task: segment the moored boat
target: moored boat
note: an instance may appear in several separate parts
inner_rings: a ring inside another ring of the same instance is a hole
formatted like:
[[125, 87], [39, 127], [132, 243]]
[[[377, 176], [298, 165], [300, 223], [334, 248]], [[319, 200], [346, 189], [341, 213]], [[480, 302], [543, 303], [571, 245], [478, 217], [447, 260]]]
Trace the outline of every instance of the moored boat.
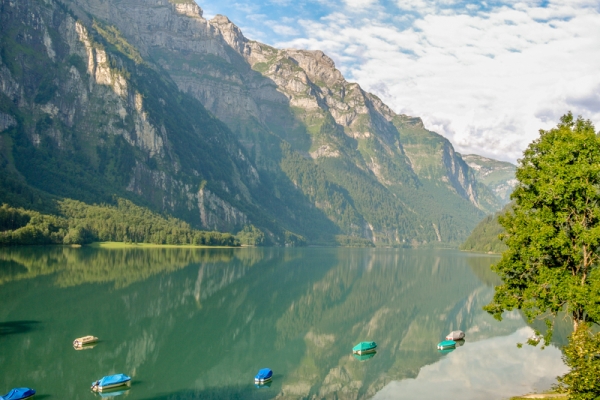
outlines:
[[445, 338], [446, 340], [450, 340], [454, 341], [461, 340], [465, 338], [465, 334], [464, 332], [460, 330], [456, 330], [449, 333]]
[[452, 340], [446, 340], [439, 343], [438, 342], [437, 348], [440, 350], [442, 350], [454, 348], [456, 347], [456, 342]]
[[84, 346], [89, 345], [98, 341], [98, 338], [91, 335], [88, 335], [83, 337], [77, 338], [73, 341], [73, 346], [76, 348], [80, 348]]
[[120, 389], [124, 386], [130, 386], [131, 382], [131, 378], [124, 374], [116, 374], [114, 375], [106, 376], [92, 383], [91, 389], [96, 392], [101, 392], [118, 388]]
[[32, 398], [35, 394], [37, 392], [33, 389], [29, 388], [13, 388], [6, 394], [2, 396], [0, 396], [0, 400], [20, 400]]
[[365, 354], [372, 353], [376, 351], [377, 344], [375, 342], [371, 341], [372, 342], [361, 342], [352, 348], [353, 352], [353, 353], [361, 355], [361, 354]]
[[264, 384], [271, 381], [273, 373], [271, 369], [267, 368], [262, 368], [264, 369], [260, 369], [255, 377], [255, 384]]

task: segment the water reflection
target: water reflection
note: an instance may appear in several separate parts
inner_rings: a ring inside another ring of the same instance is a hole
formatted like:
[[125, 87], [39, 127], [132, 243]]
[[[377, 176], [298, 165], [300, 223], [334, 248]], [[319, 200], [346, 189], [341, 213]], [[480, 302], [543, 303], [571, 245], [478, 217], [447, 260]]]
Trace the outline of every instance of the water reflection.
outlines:
[[525, 327], [510, 335], [469, 344], [449, 354], [439, 362], [422, 368], [417, 378], [391, 382], [373, 398], [379, 400], [460, 399], [469, 400], [490, 399], [504, 399], [523, 394], [545, 390], [554, 382], [554, 377], [564, 374], [567, 370], [566, 366], [560, 362], [560, 352], [554, 345], [543, 350], [528, 346], [518, 349], [514, 343], [525, 341], [533, 332], [532, 328]]
[[[484, 342], [512, 333], [526, 325], [517, 312], [499, 324], [481, 310], [493, 293], [494, 276], [486, 270], [495, 258], [442, 251], [317, 249], [190, 249], [108, 250], [57, 248], [32, 249], [7, 249], [0, 251], [0, 296], [7, 301], [0, 310], [0, 323], [15, 321], [42, 321], [44, 328], [0, 337], [0, 387], [33, 386], [59, 397], [72, 399], [89, 398], [88, 383], [99, 376], [122, 372], [132, 376], [133, 388], [122, 396], [130, 399], [271, 398], [370, 398], [399, 382], [419, 381], [426, 365], [437, 365]], [[468, 342], [451, 354], [439, 354], [435, 346], [450, 330], [465, 330]], [[354, 343], [374, 340], [378, 345], [377, 356], [362, 361], [350, 354]], [[72, 338], [92, 334], [102, 340], [90, 351], [76, 352], [71, 347]], [[275, 371], [271, 388], [254, 388], [254, 373], [265, 366]]]

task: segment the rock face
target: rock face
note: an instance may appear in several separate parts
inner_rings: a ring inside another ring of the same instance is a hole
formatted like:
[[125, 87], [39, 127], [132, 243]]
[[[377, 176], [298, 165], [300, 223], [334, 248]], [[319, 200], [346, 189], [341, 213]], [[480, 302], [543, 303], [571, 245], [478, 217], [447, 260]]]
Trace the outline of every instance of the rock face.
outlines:
[[[39, 180], [19, 159], [26, 152], [39, 155], [40, 166], [48, 160], [40, 154], [50, 151], [51, 157], [63, 160], [66, 154], [77, 154], [81, 162], [70, 167], [75, 170], [84, 164], [89, 183], [81, 186], [70, 176], [60, 194], [97, 202], [112, 192], [133, 197], [156, 209], [172, 213], [202, 228], [235, 231], [249, 223], [260, 227], [274, 243], [283, 243], [292, 235], [300, 235], [313, 242], [334, 242], [336, 237], [367, 239], [382, 245], [414, 245], [431, 241], [460, 242], [484, 214], [499, 209], [500, 202], [488, 187], [477, 180], [473, 170], [443, 137], [425, 129], [420, 119], [396, 114], [375, 96], [362, 90], [358, 84], [347, 82], [324, 52], [274, 48], [248, 39], [227, 17], [219, 15], [206, 21], [200, 7], [191, 0], [120, 1], [94, 0], [46, 0], [44, 8], [38, 3], [1, 0], [3, 52], [14, 58], [0, 61], [0, 88], [4, 96], [0, 106], [0, 126], [21, 142], [14, 166], [22, 174], [22, 183], [57, 194], [58, 187]], [[55, 180], [65, 171], [59, 167], [48, 174]], [[29, 26], [35, 27], [29, 35], [17, 35]], [[35, 57], [18, 49], [36, 49]], [[24, 75], [23, 65], [36, 73]], [[32, 114], [33, 122], [19, 117]]]
[[475, 173], [476, 178], [491, 189], [499, 200], [500, 199], [503, 205], [510, 203], [510, 196], [516, 186], [517, 182], [515, 175], [516, 171], [516, 166], [510, 163], [499, 161], [476, 155], [466, 155], [462, 157]]

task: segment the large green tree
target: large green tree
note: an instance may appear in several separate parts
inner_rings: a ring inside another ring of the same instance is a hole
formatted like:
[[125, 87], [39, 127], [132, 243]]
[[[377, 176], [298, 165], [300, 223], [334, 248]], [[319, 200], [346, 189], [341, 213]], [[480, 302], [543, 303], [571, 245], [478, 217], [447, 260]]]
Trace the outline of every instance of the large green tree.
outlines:
[[[600, 258], [600, 142], [591, 122], [569, 114], [563, 116], [557, 127], [546, 131], [540, 129], [540, 137], [529, 145], [519, 163], [516, 174], [519, 183], [511, 197], [515, 203], [512, 210], [499, 217], [499, 221], [506, 231], [501, 238], [508, 247], [501, 259], [493, 268], [503, 280], [503, 284], [496, 287], [494, 299], [484, 308], [500, 320], [504, 310], [521, 309], [530, 321], [537, 318], [545, 318], [549, 328], [545, 338], [547, 343], [552, 333], [552, 322], [559, 312], [565, 311], [572, 321], [575, 334], [579, 328], [585, 331], [571, 337], [571, 345], [576, 345], [578, 336], [593, 335], [589, 329], [590, 325], [600, 322], [600, 272], [598, 265]], [[582, 360], [569, 357], [564, 360], [572, 367]]]
[[502, 239], [508, 247], [501, 260], [494, 268], [504, 281], [497, 289], [493, 300], [485, 309], [500, 319], [503, 310], [522, 309], [530, 320], [546, 313], [554, 314], [566, 310], [573, 320], [574, 330], [584, 321], [595, 323], [600, 320], [600, 275], [597, 267], [600, 257], [600, 141], [591, 122], [580, 117], [576, 119], [569, 113], [561, 118], [561, 122], [557, 127], [547, 131], [541, 130], [539, 138], [528, 147], [519, 163], [516, 175], [519, 183], [512, 196], [515, 203], [513, 210], [498, 218], [506, 232]]

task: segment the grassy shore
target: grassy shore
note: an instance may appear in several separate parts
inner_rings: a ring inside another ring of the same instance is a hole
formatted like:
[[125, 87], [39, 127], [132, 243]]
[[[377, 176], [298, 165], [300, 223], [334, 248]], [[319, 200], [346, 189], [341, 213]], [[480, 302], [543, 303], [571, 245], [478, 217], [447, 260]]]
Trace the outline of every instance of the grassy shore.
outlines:
[[148, 249], [155, 248], [210, 248], [212, 249], [217, 248], [240, 248], [237, 246], [218, 246], [196, 245], [177, 245], [163, 244], [141, 243], [110, 242], [95, 242], [88, 245], [87, 246], [94, 248], [112, 249], [135, 248], [144, 248]]
[[517, 397], [513, 397], [509, 400], [518, 400], [539, 399], [567, 399], [569, 395], [565, 394], [559, 394], [551, 392], [549, 393], [531, 394]]

